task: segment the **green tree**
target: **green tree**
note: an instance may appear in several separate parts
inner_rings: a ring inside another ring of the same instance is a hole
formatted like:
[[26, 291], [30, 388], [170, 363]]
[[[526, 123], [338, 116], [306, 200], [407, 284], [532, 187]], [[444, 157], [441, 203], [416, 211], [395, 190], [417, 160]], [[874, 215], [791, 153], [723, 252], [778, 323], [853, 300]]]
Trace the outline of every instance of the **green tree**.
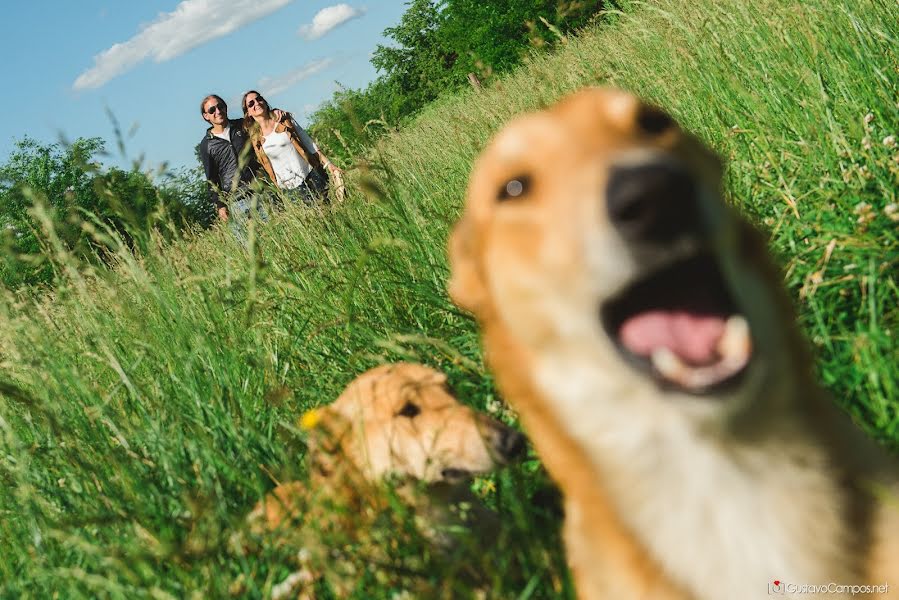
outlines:
[[363, 152], [386, 130], [392, 129], [442, 94], [467, 84], [469, 72], [482, 79], [515, 67], [530, 50], [550, 47], [560, 41], [560, 36], [587, 25], [609, 0], [411, 0], [398, 25], [386, 29], [384, 34], [392, 43], [377, 46], [371, 61], [381, 75], [364, 90], [341, 90], [312, 116], [312, 131], [331, 153], [348, 161], [352, 155]]
[[[49, 214], [56, 234], [69, 251], [80, 259], [97, 262], [109, 253], [109, 242], [116, 246], [115, 236], [133, 249], [142, 249], [148, 241], [150, 230], [166, 223], [161, 229], [169, 235], [176, 234], [198, 219], [198, 197], [205, 193], [198, 179], [177, 175], [160, 188], [143, 172], [110, 168], [104, 170], [94, 157], [105, 150], [100, 138], [78, 139], [70, 145], [42, 144], [28, 137], [18, 142], [7, 163], [0, 165], [0, 281], [8, 286], [49, 282], [52, 278], [52, 268], [41, 245], [43, 235], [30, 210], [36, 203], [42, 204]], [[104, 234], [108, 231], [114, 232], [113, 239]]]
[[397, 95], [399, 114], [410, 114], [438, 96], [445, 87], [446, 76], [451, 70], [457, 58], [457, 52], [445, 45], [442, 33], [444, 19], [439, 3], [433, 0], [412, 0], [398, 25], [385, 29], [384, 34], [394, 42], [390, 46], [379, 45], [374, 52], [371, 61], [402, 94]]
[[442, 11], [441, 36], [444, 46], [454, 49], [459, 56], [453, 79], [457, 84], [464, 82], [464, 78], [470, 71], [482, 76], [495, 72], [507, 71], [521, 62], [522, 57], [530, 50], [552, 45], [558, 41], [558, 35], [551, 27], [564, 34], [584, 26], [606, 4], [601, 0], [560, 1], [556, 0], [443, 0]]

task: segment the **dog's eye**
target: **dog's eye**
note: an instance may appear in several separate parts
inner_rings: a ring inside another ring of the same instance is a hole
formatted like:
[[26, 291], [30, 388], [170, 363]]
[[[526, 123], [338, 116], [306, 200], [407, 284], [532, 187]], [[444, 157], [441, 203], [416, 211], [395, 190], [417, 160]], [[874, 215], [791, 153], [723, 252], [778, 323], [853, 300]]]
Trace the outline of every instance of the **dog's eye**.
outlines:
[[397, 414], [399, 416], [407, 417], [408, 418], [412, 418], [420, 414], [421, 410], [419, 406], [411, 402], [407, 402]]
[[672, 127], [675, 123], [670, 116], [663, 111], [655, 107], [649, 106], [644, 106], [639, 109], [636, 119], [637, 124], [643, 132], [655, 135], [660, 134]]
[[523, 196], [529, 193], [531, 185], [531, 178], [527, 175], [521, 175], [506, 182], [500, 190], [498, 190], [497, 199], [503, 201]]

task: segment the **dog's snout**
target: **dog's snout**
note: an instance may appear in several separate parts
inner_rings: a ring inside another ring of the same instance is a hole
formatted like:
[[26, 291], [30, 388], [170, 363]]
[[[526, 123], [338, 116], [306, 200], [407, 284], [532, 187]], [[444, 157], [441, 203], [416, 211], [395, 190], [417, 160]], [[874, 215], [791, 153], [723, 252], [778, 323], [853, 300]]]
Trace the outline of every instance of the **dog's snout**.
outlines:
[[612, 170], [607, 184], [606, 195], [607, 209], [611, 222], [628, 241], [658, 243], [670, 242], [685, 235], [691, 235], [700, 233], [700, 222], [698, 206], [698, 189], [694, 178], [687, 169], [675, 163], [659, 161], [632, 166], [617, 167]]
[[504, 460], [508, 461], [512, 461], [522, 456], [526, 449], [526, 439], [524, 435], [514, 429], [504, 426], [498, 432], [496, 443], [497, 450]]

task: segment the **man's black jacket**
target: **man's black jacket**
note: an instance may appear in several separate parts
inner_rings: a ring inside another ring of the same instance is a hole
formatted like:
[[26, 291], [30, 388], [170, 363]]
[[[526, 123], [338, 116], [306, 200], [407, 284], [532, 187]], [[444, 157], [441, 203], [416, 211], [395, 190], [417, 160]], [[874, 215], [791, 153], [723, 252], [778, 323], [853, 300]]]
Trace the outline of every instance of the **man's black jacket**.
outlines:
[[[247, 145], [248, 137], [244, 130], [240, 119], [230, 119], [230, 142], [214, 136], [209, 128], [198, 147], [198, 153], [204, 168], [206, 178], [209, 185], [209, 198], [215, 209], [226, 206], [220, 197], [220, 192], [230, 192], [234, 184], [239, 160], [244, 160], [244, 165], [240, 172], [237, 185], [245, 184], [253, 179], [259, 166], [254, 154]], [[241, 158], [246, 147], [247, 153]]]

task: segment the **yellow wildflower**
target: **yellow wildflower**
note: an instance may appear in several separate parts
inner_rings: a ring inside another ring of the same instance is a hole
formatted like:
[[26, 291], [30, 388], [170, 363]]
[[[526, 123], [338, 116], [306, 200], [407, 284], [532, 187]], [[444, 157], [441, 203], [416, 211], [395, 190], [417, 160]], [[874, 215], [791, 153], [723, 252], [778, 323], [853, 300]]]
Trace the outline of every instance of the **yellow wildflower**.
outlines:
[[321, 411], [318, 409], [310, 409], [302, 415], [299, 421], [299, 426], [303, 429], [308, 431], [316, 427], [321, 419]]

